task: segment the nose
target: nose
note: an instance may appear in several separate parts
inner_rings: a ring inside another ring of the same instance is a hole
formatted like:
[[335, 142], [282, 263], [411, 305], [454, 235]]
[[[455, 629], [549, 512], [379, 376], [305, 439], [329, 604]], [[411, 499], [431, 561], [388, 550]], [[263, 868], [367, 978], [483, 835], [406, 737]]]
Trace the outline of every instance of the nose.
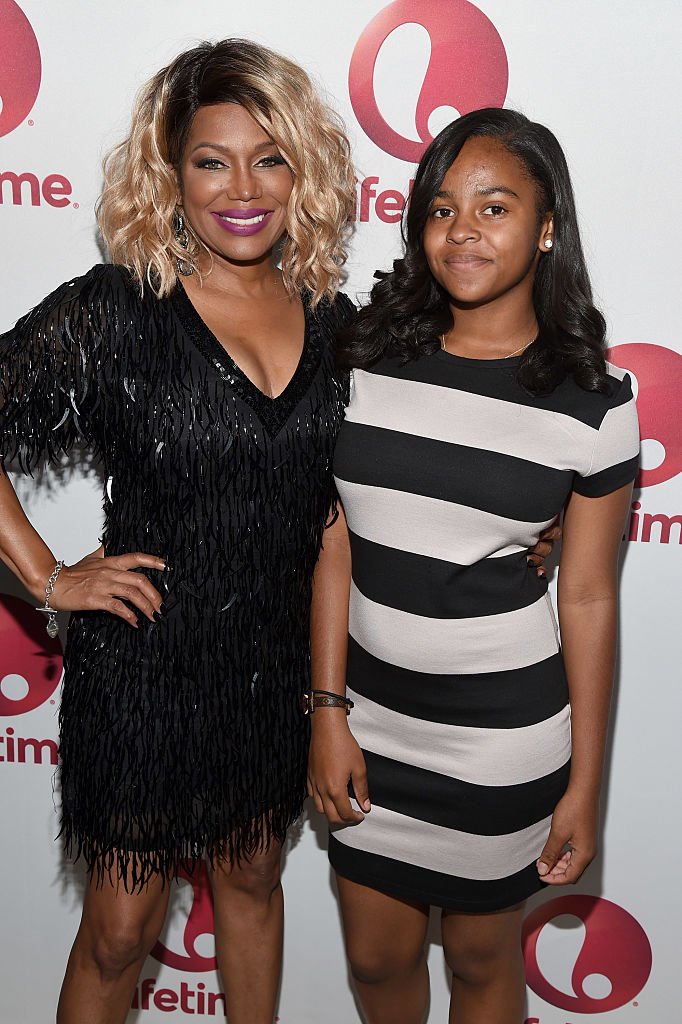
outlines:
[[455, 244], [460, 244], [480, 238], [480, 230], [474, 219], [464, 211], [459, 210], [454, 217], [449, 218], [446, 240]]
[[250, 164], [244, 164], [233, 167], [233, 171], [230, 177], [227, 190], [229, 198], [234, 201], [241, 201], [245, 202], [258, 197], [262, 194], [262, 190], [258, 176]]

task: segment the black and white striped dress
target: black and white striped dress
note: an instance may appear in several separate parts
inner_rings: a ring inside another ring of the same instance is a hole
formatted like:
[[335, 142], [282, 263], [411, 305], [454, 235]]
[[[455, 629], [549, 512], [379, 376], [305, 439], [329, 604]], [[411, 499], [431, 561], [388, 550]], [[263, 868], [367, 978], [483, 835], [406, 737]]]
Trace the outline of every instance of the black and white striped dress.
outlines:
[[341, 876], [388, 893], [450, 909], [481, 912], [510, 907], [541, 887], [535, 864], [548, 835], [552, 812], [567, 785], [571, 750], [569, 694], [547, 585], [527, 564], [526, 551], [559, 513], [571, 491], [598, 498], [635, 478], [639, 443], [635, 407], [628, 375], [612, 366], [610, 395], [586, 392], [568, 378], [550, 396], [530, 397], [514, 380], [518, 360], [470, 360], [440, 351], [407, 364], [385, 358], [370, 371], [355, 370], [353, 394], [336, 448], [335, 477], [351, 534], [353, 570], [349, 632], [348, 695], [356, 704], [349, 724], [366, 757], [372, 810], [361, 824], [337, 830], [330, 839], [330, 862]]

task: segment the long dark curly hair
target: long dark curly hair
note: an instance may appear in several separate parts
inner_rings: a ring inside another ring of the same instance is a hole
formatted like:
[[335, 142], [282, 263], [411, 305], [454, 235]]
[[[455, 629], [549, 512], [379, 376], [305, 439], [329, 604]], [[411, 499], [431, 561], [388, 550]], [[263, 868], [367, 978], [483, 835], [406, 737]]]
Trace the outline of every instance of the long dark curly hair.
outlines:
[[392, 272], [376, 272], [369, 302], [339, 339], [338, 360], [345, 366], [366, 368], [386, 354], [411, 359], [437, 350], [440, 336], [454, 325], [446, 291], [436, 282], [429, 269], [423, 246], [423, 233], [432, 204], [447, 171], [468, 139], [478, 136], [495, 137], [522, 162], [538, 188], [538, 226], [547, 213], [553, 212], [553, 249], [541, 255], [534, 282], [533, 301], [539, 328], [538, 339], [523, 354], [517, 371], [519, 383], [532, 394], [548, 394], [569, 374], [586, 390], [603, 392], [609, 390], [604, 356], [605, 320], [593, 303], [592, 292], [581, 243], [572, 186], [565, 156], [552, 131], [519, 113], [508, 109], [485, 108], [466, 115], [449, 124], [430, 144], [420, 162], [402, 224], [404, 256], [394, 261]]

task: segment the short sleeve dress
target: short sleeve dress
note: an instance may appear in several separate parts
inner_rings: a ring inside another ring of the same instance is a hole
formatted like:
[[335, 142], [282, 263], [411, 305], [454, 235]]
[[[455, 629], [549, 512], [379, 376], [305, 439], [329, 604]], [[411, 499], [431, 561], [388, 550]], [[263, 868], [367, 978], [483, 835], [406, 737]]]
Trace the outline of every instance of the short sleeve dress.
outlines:
[[347, 695], [356, 703], [349, 724], [365, 755], [372, 809], [359, 825], [337, 830], [330, 839], [330, 862], [341, 876], [388, 893], [453, 910], [485, 912], [515, 905], [541, 887], [535, 864], [548, 835], [553, 810], [567, 786], [571, 747], [568, 691], [555, 619], [545, 581], [527, 566], [527, 550], [558, 514], [572, 491], [596, 498], [631, 482], [636, 474], [639, 442], [635, 406], [627, 373], [609, 366], [609, 393], [586, 392], [569, 377], [549, 395], [533, 398], [516, 383], [518, 359], [470, 360], [439, 351], [409, 363], [386, 357], [369, 371], [356, 370], [351, 401], [337, 446], [334, 473], [350, 530], [353, 553]]
[[205, 854], [239, 857], [273, 836], [281, 841], [304, 800], [308, 733], [299, 701], [308, 684], [311, 578], [333, 497], [332, 456], [347, 397], [347, 379], [334, 368], [333, 334], [354, 312], [345, 296], [305, 309], [305, 337], [301, 360], [286, 390], [274, 400], [263, 395], [235, 365], [196, 313], [179, 282], [167, 300], [141, 291], [124, 268], [98, 265], [82, 278], [64, 284], [0, 339], [0, 455], [28, 471], [45, 456], [55, 461], [76, 443], [90, 447], [101, 457], [105, 476], [103, 544], [108, 555], [140, 550], [164, 557], [171, 571], [147, 573], [164, 597], [163, 615], [154, 623], [141, 616], [138, 631], [108, 613], [74, 613], [69, 624], [60, 719], [62, 830], [69, 850], [140, 885], [154, 872], [172, 875], [178, 866]]

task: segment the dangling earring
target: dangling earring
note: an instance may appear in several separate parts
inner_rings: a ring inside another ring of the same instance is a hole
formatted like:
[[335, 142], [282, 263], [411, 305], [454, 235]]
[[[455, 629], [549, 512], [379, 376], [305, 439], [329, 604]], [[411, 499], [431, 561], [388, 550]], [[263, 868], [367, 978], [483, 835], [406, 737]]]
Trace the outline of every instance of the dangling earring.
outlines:
[[553, 242], [551, 238], [546, 238], [544, 244], [546, 249], [551, 249], [553, 245]]
[[[176, 242], [184, 250], [188, 249], [190, 240], [183, 214], [179, 208], [176, 208], [173, 219], [173, 229]], [[176, 269], [179, 274], [183, 276], [188, 276], [192, 275], [194, 271], [194, 267], [190, 259], [177, 257], [176, 262]]]

